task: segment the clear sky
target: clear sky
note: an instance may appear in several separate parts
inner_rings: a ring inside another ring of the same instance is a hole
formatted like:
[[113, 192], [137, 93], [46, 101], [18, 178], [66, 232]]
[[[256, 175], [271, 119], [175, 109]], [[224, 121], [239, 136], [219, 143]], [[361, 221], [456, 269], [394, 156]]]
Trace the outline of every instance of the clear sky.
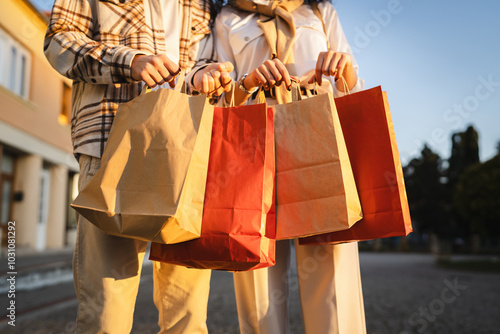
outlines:
[[[484, 161], [496, 154], [500, 135], [500, 0], [479, 0], [473, 1], [453, 0], [333, 0], [345, 32], [360, 66], [360, 76], [365, 80], [365, 88], [381, 85], [388, 95], [400, 154], [404, 164], [412, 158], [418, 156], [425, 142], [445, 159], [450, 155], [450, 137], [452, 133], [464, 130], [471, 123], [479, 133], [480, 158]], [[31, 0], [42, 9], [50, 9], [54, 0]]]
[[403, 162], [417, 156], [425, 143], [445, 158], [450, 157], [450, 137], [452, 133], [463, 130], [471, 123], [479, 133], [480, 158], [484, 161], [495, 154], [500, 135], [500, 0], [480, 0], [474, 1], [452, 0], [333, 0], [342, 24], [360, 67], [360, 76], [364, 78], [367, 88], [379, 85], [387, 91], [399, 149]]

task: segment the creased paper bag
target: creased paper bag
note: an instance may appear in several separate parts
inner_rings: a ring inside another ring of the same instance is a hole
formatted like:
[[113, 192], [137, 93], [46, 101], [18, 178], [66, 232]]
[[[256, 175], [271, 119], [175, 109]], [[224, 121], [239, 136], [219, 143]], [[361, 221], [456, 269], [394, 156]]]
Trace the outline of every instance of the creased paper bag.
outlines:
[[129, 102], [119, 105], [102, 158], [101, 167], [89, 183], [80, 193], [71, 206], [87, 219], [108, 234], [164, 243], [174, 243], [194, 239], [200, 236], [213, 114], [213, 107], [207, 101], [205, 96], [190, 97], [176, 90], [161, 89], [141, 95]]
[[201, 238], [172, 245], [164, 245], [153, 243], [151, 247], [150, 259], [189, 267], [235, 271], [243, 271], [275, 265], [275, 188], [273, 112], [263, 104], [215, 109], [206, 193], [204, 206]]
[[354, 175], [364, 214], [363, 219], [347, 230], [299, 239], [300, 244], [317, 244], [367, 240], [395, 236], [407, 236], [412, 230], [410, 215], [403, 175], [395, 134], [386, 93], [382, 91], [380, 86], [371, 89], [351, 94], [335, 99]]
[[276, 168], [277, 190], [277, 221], [276, 239], [288, 239], [348, 229], [362, 218], [362, 212], [343, 135], [332, 94], [323, 94], [306, 99], [274, 106], [275, 112]]

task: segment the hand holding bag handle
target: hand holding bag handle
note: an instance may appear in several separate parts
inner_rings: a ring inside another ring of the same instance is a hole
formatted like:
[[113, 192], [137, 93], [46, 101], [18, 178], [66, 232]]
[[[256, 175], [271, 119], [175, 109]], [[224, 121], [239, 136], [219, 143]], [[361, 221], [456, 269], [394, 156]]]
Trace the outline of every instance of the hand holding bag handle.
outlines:
[[[179, 70], [178, 74], [173, 77], [172, 80], [177, 80], [176, 83], [175, 87], [172, 89], [174, 90], [185, 94], [187, 91], [187, 85], [185, 81], [186, 74], [184, 70]], [[143, 95], [149, 92], [153, 91], [153, 89], [146, 84], [145, 84], [140, 94], [141, 95]], [[161, 86], [157, 86], [158, 89], [161, 89]]]

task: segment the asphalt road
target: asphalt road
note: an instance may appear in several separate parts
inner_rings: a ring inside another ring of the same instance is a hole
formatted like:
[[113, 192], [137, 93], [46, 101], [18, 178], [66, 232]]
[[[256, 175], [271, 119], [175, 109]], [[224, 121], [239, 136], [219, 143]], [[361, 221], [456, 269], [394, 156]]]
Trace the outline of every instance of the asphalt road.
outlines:
[[[368, 334], [416, 334], [420, 333], [441, 334], [489, 334], [500, 333], [500, 275], [471, 272], [446, 270], [436, 266], [431, 255], [422, 254], [388, 253], [361, 253], [360, 257]], [[0, 333], [59, 334], [73, 332], [76, 304], [71, 281], [51, 286], [19, 293], [17, 303], [30, 306], [17, 316], [15, 329], [3, 323], [0, 329]], [[208, 309], [208, 326], [210, 334], [227, 333], [238, 333], [237, 315], [233, 289], [232, 274], [224, 272], [214, 272], [212, 276], [211, 291]], [[147, 334], [157, 332], [156, 317], [156, 310], [152, 300], [153, 287], [150, 268], [145, 268], [136, 306], [133, 333]], [[291, 329], [293, 334], [303, 333], [300, 315], [300, 306], [297, 291], [291, 291]], [[4, 305], [5, 296], [1, 295], [0, 299]]]

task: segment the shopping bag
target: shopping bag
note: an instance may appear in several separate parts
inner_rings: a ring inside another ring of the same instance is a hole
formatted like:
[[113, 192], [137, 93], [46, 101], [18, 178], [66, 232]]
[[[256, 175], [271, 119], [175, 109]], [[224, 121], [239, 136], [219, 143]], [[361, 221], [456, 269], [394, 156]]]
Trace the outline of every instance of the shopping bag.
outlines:
[[102, 158], [101, 167], [89, 183], [79, 194], [72, 205], [75, 210], [106, 233], [113, 235], [163, 243], [175, 243], [199, 237], [200, 233], [207, 172], [213, 113], [213, 106], [208, 103], [205, 96], [196, 96], [192, 97], [180, 92], [180, 82], [175, 90], [161, 89], [141, 95], [129, 102], [119, 105]]
[[188, 241], [174, 245], [152, 244], [149, 259], [188, 267], [236, 271], [242, 271], [270, 266], [275, 264], [275, 246], [274, 157], [273, 112], [263, 104], [224, 108], [215, 108], [210, 153], [201, 235], [199, 239]]
[[402, 169], [387, 97], [379, 86], [371, 89], [334, 99], [338, 112], [363, 210], [363, 219], [347, 230], [299, 239], [300, 244], [311, 244], [332, 243], [367, 240], [395, 236], [407, 236], [412, 230], [411, 222]]
[[322, 94], [310, 98], [280, 105], [275, 105], [275, 123], [277, 202], [276, 216], [277, 218], [276, 239], [288, 239], [348, 229], [362, 217], [362, 212], [347, 151], [332, 94]]

